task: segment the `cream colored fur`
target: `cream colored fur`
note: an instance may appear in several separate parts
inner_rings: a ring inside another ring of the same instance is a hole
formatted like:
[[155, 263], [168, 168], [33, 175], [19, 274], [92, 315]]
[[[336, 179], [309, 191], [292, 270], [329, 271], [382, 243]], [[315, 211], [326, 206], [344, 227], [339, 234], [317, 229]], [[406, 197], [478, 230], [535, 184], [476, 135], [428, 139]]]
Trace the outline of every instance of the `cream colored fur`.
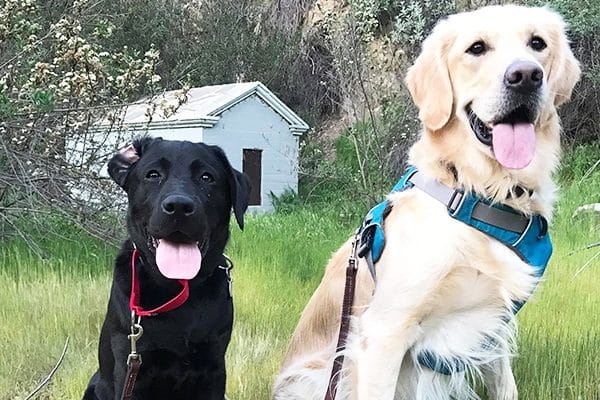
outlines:
[[[517, 400], [517, 391], [509, 360], [514, 350], [514, 319], [510, 310], [514, 301], [526, 301], [535, 286], [532, 269], [502, 244], [449, 217], [444, 206], [417, 188], [389, 196], [394, 208], [385, 221], [386, 247], [377, 265], [377, 283], [373, 282], [363, 261], [359, 265], [353, 324], [337, 399], [368, 400], [441, 400], [478, 398], [470, 386], [471, 378], [482, 378], [493, 400]], [[473, 12], [454, 15], [439, 23], [424, 43], [422, 52], [408, 72], [406, 82], [419, 111], [423, 126], [421, 138], [410, 150], [410, 162], [427, 175], [455, 188], [463, 188], [530, 214], [539, 213], [550, 219], [555, 192], [552, 176], [559, 160], [560, 130], [556, 107], [568, 99], [580, 73], [578, 63], [570, 52], [561, 17], [548, 9], [513, 6], [492, 6]], [[290, 344], [273, 392], [275, 399], [323, 399], [331, 369], [340, 319], [346, 263], [350, 252], [350, 240], [331, 259], [321, 283], [304, 310]], [[484, 122], [492, 122], [505, 99], [502, 87], [504, 72], [514, 60], [534, 61], [545, 71], [540, 110], [535, 122], [537, 146], [534, 161], [522, 170], [505, 170], [496, 160], [490, 148], [477, 140], [468, 123], [465, 108], [468, 104]], [[415, 357], [424, 348], [442, 356], [459, 357], [470, 362], [470, 369], [446, 377], [419, 365]], [[493, 49], [479, 58], [464, 52], [479, 39], [484, 41]], [[538, 53], [527, 45], [533, 34], [542, 37], [549, 46]], [[517, 186], [532, 189], [534, 193], [518, 196], [513, 192]], [[490, 337], [495, 346], [481, 347]], [[449, 166], [456, 169], [456, 179]]]

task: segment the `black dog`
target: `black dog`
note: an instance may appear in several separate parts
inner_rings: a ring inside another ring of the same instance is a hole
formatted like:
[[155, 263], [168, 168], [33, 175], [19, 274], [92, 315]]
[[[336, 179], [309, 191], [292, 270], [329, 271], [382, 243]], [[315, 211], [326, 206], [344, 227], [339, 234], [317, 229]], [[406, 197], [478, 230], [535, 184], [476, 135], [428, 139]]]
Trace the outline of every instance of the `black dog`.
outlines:
[[229, 290], [228, 264], [223, 252], [229, 237], [229, 221], [232, 208], [239, 226], [243, 229], [243, 215], [248, 205], [249, 185], [246, 177], [231, 167], [223, 151], [216, 146], [180, 141], [169, 141], [144, 137], [111, 159], [108, 166], [109, 176], [127, 192], [129, 205], [127, 219], [129, 238], [123, 245], [117, 257], [107, 314], [101, 332], [99, 348], [99, 370], [94, 374], [84, 395], [84, 400], [120, 400], [127, 372], [127, 360], [132, 348], [128, 335], [131, 331], [130, 297], [132, 290], [132, 256], [140, 293], [133, 303], [145, 310], [155, 309], [177, 296], [182, 290], [182, 285], [189, 285], [189, 298], [175, 309], [140, 318], [144, 333], [137, 343], [137, 351], [143, 360], [131, 398], [139, 400], [164, 399], [224, 399], [226, 377], [224, 355], [230, 339], [233, 316], [233, 308]]

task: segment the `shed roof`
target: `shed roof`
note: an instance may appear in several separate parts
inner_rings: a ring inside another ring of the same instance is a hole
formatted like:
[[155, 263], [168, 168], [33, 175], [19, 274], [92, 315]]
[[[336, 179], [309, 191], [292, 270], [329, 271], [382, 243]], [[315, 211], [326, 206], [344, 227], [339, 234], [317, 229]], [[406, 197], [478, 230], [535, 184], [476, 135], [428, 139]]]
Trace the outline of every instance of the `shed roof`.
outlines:
[[155, 98], [141, 100], [128, 106], [122, 122], [126, 126], [134, 128], [138, 125], [148, 129], [154, 129], [197, 126], [208, 127], [214, 126], [222, 113], [251, 96], [256, 95], [285, 120], [289, 123], [291, 132], [295, 134], [302, 134], [310, 128], [301, 118], [288, 107], [264, 85], [260, 82], [247, 82], [190, 88], [187, 94], [187, 101], [177, 108], [175, 113], [167, 117], [161, 112], [153, 112], [152, 121], [148, 124], [148, 112], [150, 104], [178, 104], [177, 98], [183, 94], [181, 90], [169, 91]]

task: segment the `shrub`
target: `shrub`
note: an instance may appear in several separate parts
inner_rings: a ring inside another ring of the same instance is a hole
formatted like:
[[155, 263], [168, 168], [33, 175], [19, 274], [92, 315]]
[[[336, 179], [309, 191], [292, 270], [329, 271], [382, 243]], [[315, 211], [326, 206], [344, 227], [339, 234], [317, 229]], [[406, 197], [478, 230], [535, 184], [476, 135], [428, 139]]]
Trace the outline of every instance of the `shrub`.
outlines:
[[367, 40], [373, 38], [376, 32], [375, 31], [380, 27], [383, 14], [389, 12], [395, 2], [394, 0], [351, 0], [350, 4], [353, 10], [353, 14], [360, 34]]
[[309, 142], [302, 147], [301, 167], [300, 196], [304, 201], [315, 202], [327, 202], [332, 201], [354, 203], [358, 202], [366, 206], [370, 206], [379, 201], [388, 193], [406, 164], [406, 152], [418, 134], [419, 126], [410, 99], [405, 96], [383, 103], [381, 115], [373, 120], [360, 120], [349, 127], [334, 141], [332, 154], [327, 157], [322, 145], [315, 141]]
[[394, 19], [394, 25], [391, 37], [395, 44], [401, 45], [409, 50], [409, 52], [416, 53], [420, 48], [420, 44], [431, 30], [438, 20], [456, 11], [455, 1], [449, 0], [397, 0], [395, 6], [398, 11]]
[[[157, 89], [160, 79], [155, 70], [159, 57], [158, 51], [151, 45], [142, 51], [109, 45], [111, 34], [109, 28], [100, 29], [102, 18], [95, 6], [81, 0], [72, 3], [58, 2], [48, 9], [46, 3], [29, 0], [10, 1], [0, 2], [0, 231], [6, 234], [11, 232], [26, 237], [26, 231], [19, 225], [26, 215], [29, 224], [38, 225], [41, 231], [45, 229], [49, 211], [62, 215], [66, 219], [98, 234], [111, 225], [103, 223], [96, 213], [109, 205], [101, 202], [85, 205], [73, 194], [73, 190], [84, 185], [103, 186], [97, 172], [88, 168], [103, 161], [106, 155], [96, 150], [106, 138], [91, 134], [89, 129], [98, 119], [106, 117], [116, 118], [113, 108], [106, 107], [122, 104]], [[70, 143], [84, 143], [90, 151], [76, 163], [66, 160]]]
[[588, 176], [595, 171], [600, 171], [600, 143], [595, 143], [576, 146], [566, 152], [562, 160], [558, 173], [558, 177], [561, 182], [569, 182], [577, 180], [581, 180], [584, 176]]
[[271, 192], [269, 194], [271, 201], [276, 213], [285, 214], [289, 214], [295, 210], [303, 204], [298, 195], [298, 193], [290, 189], [286, 189], [285, 191], [278, 196]]

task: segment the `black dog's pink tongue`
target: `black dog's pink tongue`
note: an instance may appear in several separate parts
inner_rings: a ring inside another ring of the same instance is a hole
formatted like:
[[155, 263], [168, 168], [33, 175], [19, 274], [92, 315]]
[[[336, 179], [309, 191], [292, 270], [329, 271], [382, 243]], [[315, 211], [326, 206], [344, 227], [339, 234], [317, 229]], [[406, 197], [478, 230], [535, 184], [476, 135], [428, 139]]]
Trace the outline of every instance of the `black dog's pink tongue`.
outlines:
[[530, 123], [518, 123], [514, 124], [504, 123], [494, 125], [492, 130], [493, 140], [493, 149], [495, 157], [505, 168], [514, 169], [521, 169], [526, 167], [533, 160], [536, 142], [534, 125]]
[[156, 263], [161, 273], [166, 277], [172, 279], [182, 279], [189, 280], [195, 277], [199, 271], [201, 266], [202, 258], [200, 251], [196, 243], [188, 244], [175, 243], [162, 239], [158, 243], [156, 250]]

